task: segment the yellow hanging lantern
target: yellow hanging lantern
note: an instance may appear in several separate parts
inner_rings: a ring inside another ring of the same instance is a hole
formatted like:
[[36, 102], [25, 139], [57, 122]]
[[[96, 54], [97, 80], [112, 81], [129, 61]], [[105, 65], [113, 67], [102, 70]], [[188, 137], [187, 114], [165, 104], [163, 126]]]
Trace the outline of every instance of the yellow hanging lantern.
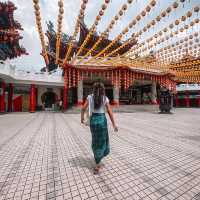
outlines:
[[172, 7], [168, 7], [166, 11], [168, 13], [170, 13], [172, 9], [170, 8]]
[[161, 14], [162, 17], [164, 18], [166, 16], [166, 12], [164, 10]]
[[184, 29], [188, 29], [189, 27], [190, 26], [186, 25], [185, 24]]
[[194, 12], [199, 12], [200, 9], [199, 6], [197, 6], [194, 8]]
[[123, 15], [123, 11], [121, 9], [119, 12], [120, 17], [121, 16]]
[[184, 17], [183, 15], [181, 18], [182, 21], [185, 21], [186, 19], [185, 15]]
[[187, 12], [187, 16], [189, 19], [192, 15], [192, 12], [190, 11]]
[[147, 13], [143, 10], [141, 13], [142, 16], [144, 17], [146, 14]]
[[146, 26], [145, 28], [144, 26], [143, 31], [146, 32], [147, 30]]
[[152, 20], [151, 23], [152, 26], [154, 26], [156, 22], [154, 21], [156, 20]]
[[115, 18], [116, 21], [120, 18], [116, 15]]
[[160, 16], [157, 16], [156, 19], [158, 22], [162, 19], [161, 18]]
[[147, 25], [148, 30], [151, 26], [151, 24], [147, 24]]
[[176, 20], [175, 23], [175, 25], [179, 25], [180, 21], [179, 23], [179, 20]]
[[127, 5], [125, 5], [127, 4], [123, 5], [122, 9], [125, 11], [126, 9], [127, 11]]
[[170, 24], [169, 27], [171, 29], [173, 29], [174, 25], [172, 24]]
[[166, 28], [164, 28], [163, 31], [166, 32], [169, 30]]
[[35, 4], [34, 7], [36, 11], [39, 11], [40, 9], [39, 5], [37, 4]]
[[194, 26], [195, 23], [193, 22], [194, 21], [190, 22], [190, 25], [191, 27]]
[[107, 8], [106, 4], [103, 4], [102, 6], [102, 10], [105, 10]]
[[138, 22], [139, 20], [140, 22], [141, 17], [139, 14], [136, 18]]
[[152, 0], [150, 3], [150, 4], [153, 8], [156, 4], [156, 1], [154, 0]]
[[178, 3], [176, 2], [173, 3], [173, 7], [175, 10], [178, 6]]
[[97, 21], [100, 21], [101, 18], [99, 14], [96, 18]]
[[147, 12], [150, 12], [151, 8], [150, 6], [147, 6], [146, 9]]
[[85, 10], [86, 6], [85, 4], [82, 4], [81, 7], [82, 10]]

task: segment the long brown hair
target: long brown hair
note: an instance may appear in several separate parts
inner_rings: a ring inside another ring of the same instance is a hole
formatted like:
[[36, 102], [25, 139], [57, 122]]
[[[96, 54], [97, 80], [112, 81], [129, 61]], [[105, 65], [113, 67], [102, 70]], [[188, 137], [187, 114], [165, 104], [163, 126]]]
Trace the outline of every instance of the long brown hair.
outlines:
[[94, 101], [94, 109], [99, 109], [103, 103], [105, 94], [105, 88], [103, 83], [101, 82], [95, 82], [93, 86], [93, 93], [94, 97], [93, 95]]

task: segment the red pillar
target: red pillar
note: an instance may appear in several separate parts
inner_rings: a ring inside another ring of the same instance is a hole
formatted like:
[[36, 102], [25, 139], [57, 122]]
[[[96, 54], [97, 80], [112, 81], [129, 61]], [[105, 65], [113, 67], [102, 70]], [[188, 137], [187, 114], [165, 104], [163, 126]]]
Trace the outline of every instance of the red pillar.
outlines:
[[200, 90], [199, 92], [198, 103], [198, 107], [200, 107]]
[[31, 112], [35, 112], [36, 104], [36, 90], [35, 85], [31, 84], [30, 91], [30, 98], [29, 111]]
[[68, 107], [68, 87], [67, 74], [67, 70], [65, 70], [64, 74], [65, 72], [64, 77], [64, 82], [63, 97], [63, 110], [66, 110]]
[[186, 104], [186, 107], [190, 107], [190, 101], [189, 96], [189, 92], [186, 92], [186, 96], [185, 100]]
[[0, 112], [5, 112], [5, 90], [6, 86], [5, 82], [1, 82], [0, 87]]
[[180, 106], [179, 105], [178, 93], [177, 95], [176, 93], [175, 97], [176, 107]]
[[12, 112], [12, 111], [13, 105], [12, 107], [13, 101], [13, 88], [14, 88], [12, 83], [9, 84], [8, 98], [8, 112]]

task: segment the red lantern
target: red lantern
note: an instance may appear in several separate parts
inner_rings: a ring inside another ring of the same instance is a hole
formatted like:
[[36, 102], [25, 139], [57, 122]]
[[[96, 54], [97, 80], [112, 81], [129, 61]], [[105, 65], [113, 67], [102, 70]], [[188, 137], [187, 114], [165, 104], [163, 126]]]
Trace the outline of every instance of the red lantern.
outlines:
[[101, 10], [99, 13], [100, 16], [103, 16], [104, 12]]

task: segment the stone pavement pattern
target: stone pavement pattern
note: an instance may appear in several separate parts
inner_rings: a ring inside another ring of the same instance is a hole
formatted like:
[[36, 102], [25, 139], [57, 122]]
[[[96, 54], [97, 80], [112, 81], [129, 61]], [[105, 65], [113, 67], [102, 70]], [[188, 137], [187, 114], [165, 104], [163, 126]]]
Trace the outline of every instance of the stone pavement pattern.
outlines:
[[16, 200], [21, 199], [54, 199], [58, 200], [65, 199], [81, 200], [82, 199], [100, 199], [117, 200], [123, 199], [135, 200], [139, 199], [150, 200], [160, 199], [165, 200], [179, 199], [180, 200], [200, 200], [200, 109], [177, 109], [173, 115], [163, 115], [149, 112], [119, 113], [115, 114], [119, 129], [119, 133], [114, 133], [111, 126], [109, 126], [111, 149], [111, 153], [103, 162], [105, 166], [99, 175], [93, 175], [92, 169], [94, 165], [93, 157], [91, 149], [91, 140], [89, 128], [80, 124], [80, 115], [74, 114], [52, 113], [25, 113], [2, 115], [0, 117], [0, 199], [12, 199]]

